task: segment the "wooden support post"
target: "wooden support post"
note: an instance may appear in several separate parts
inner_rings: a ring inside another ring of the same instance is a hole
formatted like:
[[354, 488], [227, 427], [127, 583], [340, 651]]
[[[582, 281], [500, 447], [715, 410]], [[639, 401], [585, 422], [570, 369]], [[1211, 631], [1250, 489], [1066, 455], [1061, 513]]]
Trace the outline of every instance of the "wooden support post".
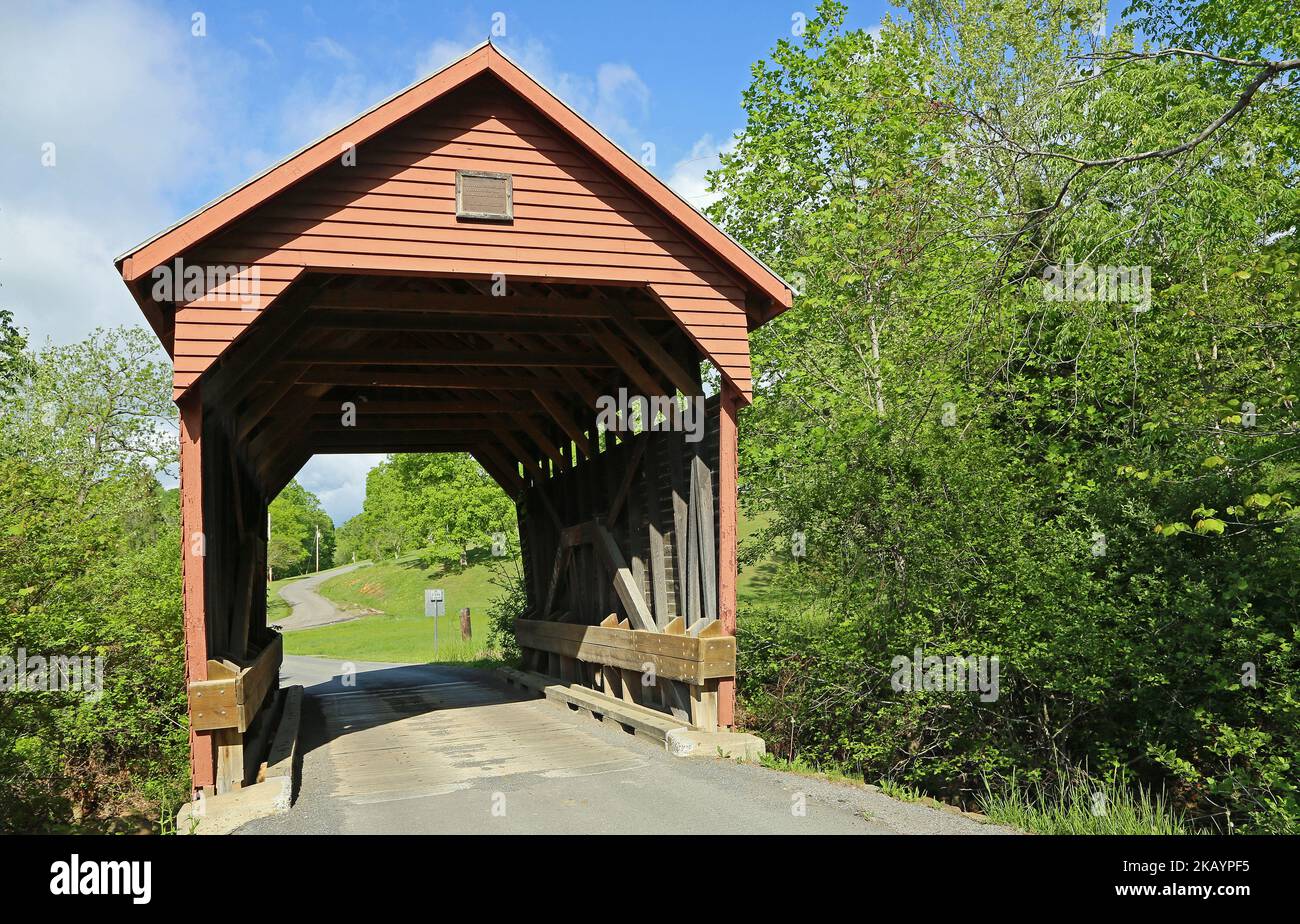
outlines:
[[222, 728], [211, 732], [216, 746], [217, 757], [216, 764], [216, 793], [222, 794], [242, 788], [244, 781], [244, 761], [243, 734], [234, 728]]
[[472, 639], [471, 613], [470, 608], [465, 607], [460, 610], [460, 628], [462, 640], [468, 642]]
[[[723, 634], [734, 636], [736, 631], [737, 599], [737, 546], [738, 412], [742, 398], [737, 388], [724, 378], [719, 409], [719, 480], [718, 503], [719, 508], [718, 565], [718, 616]], [[734, 723], [735, 701], [735, 679], [725, 679], [718, 682], [717, 722], [721, 728], [730, 728]]]
[[[194, 385], [179, 399], [180, 423], [180, 470], [183, 603], [186, 684], [207, 679], [207, 663], [209, 658], [205, 596], [205, 560], [206, 542], [203, 517], [202, 410], [198, 385]], [[216, 758], [212, 735], [191, 730], [190, 735], [192, 785], [194, 789], [214, 787], [216, 782]]]
[[692, 725], [704, 731], [712, 732], [719, 729], [718, 712], [719, 697], [718, 690], [719, 680], [710, 680], [704, 685], [690, 685], [690, 721]]
[[645, 697], [645, 689], [642, 682], [642, 674], [635, 670], [623, 668], [613, 668], [621, 673], [621, 680], [622, 698], [625, 702], [642, 704]]

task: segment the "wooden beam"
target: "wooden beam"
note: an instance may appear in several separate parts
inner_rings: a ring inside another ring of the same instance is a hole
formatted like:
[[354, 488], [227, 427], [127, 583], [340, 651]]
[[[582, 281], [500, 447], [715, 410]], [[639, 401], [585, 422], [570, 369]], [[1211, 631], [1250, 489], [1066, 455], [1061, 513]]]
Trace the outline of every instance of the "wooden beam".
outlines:
[[269, 692], [278, 686], [280, 666], [283, 658], [282, 636], [274, 634], [271, 642], [262, 649], [250, 663], [223, 667], [224, 662], [210, 661], [208, 665], [209, 679], [187, 684], [192, 727], [202, 730], [232, 728], [242, 733], [248, 729]]
[[498, 416], [481, 415], [477, 416], [463, 415], [394, 415], [358, 414], [355, 426], [343, 426], [340, 413], [311, 414], [311, 431], [323, 433], [387, 433], [411, 430], [424, 431], [443, 430], [447, 431], [482, 430], [492, 430], [510, 427], [510, 420], [528, 420], [528, 415], [515, 413], [508, 420]]
[[[610, 316], [607, 302], [599, 299], [564, 297], [499, 296], [475, 294], [457, 294], [433, 292], [392, 292], [361, 289], [326, 290], [315, 296], [313, 303], [316, 307], [395, 312], [425, 312], [429, 313], [571, 318], [605, 318]], [[655, 305], [647, 305], [643, 309], [648, 316], [655, 317], [662, 313]]]
[[696, 549], [699, 555], [699, 583], [702, 601], [701, 619], [707, 620], [716, 619], [718, 611], [717, 556], [717, 538], [714, 531], [712, 473], [698, 449], [691, 457], [692, 477], [691, 511], [695, 519], [694, 528], [697, 538]]
[[655, 377], [645, 369], [619, 337], [598, 321], [591, 321], [586, 324], [588, 330], [619, 368], [640, 391], [647, 398], [667, 394], [667, 391]]
[[341, 402], [350, 400], [355, 404], [358, 423], [365, 417], [409, 415], [414, 416], [465, 415], [493, 415], [506, 416], [526, 412], [540, 413], [540, 409], [531, 405], [526, 399], [513, 396], [509, 401], [495, 400], [400, 400], [378, 399], [363, 400], [357, 397], [322, 400], [317, 402], [314, 415], [330, 415], [342, 419]]
[[557, 548], [552, 571], [543, 607], [540, 615], [545, 619], [549, 619], [561, 579], [572, 555], [573, 543], [562, 540]]
[[607, 367], [614, 363], [601, 353], [541, 352], [490, 350], [436, 350], [398, 349], [367, 346], [344, 349], [326, 349], [298, 352], [290, 355], [287, 360], [292, 363], [310, 363], [314, 365], [401, 365], [428, 366], [445, 365], [471, 367], [530, 367], [551, 368], [564, 366], [582, 368]]
[[728, 637], [705, 639], [625, 628], [567, 624], [556, 621], [518, 619], [514, 625], [521, 645], [590, 663], [607, 664], [639, 672], [646, 662], [654, 664], [657, 677], [703, 686], [709, 681], [722, 677], [735, 677], [735, 639]]
[[568, 413], [560, 402], [556, 398], [544, 391], [537, 391], [532, 394], [538, 402], [574, 443], [585, 458], [591, 459], [593, 451], [591, 445], [582, 429]]
[[498, 434], [485, 430], [463, 430], [457, 431], [435, 430], [409, 430], [381, 434], [338, 431], [313, 433], [309, 440], [310, 447], [315, 451], [327, 452], [331, 451], [382, 452], [401, 450], [413, 451], [413, 447], [428, 446], [467, 447]]
[[699, 394], [698, 373], [694, 376], [674, 358], [641, 324], [632, 314], [617, 304], [611, 307], [611, 317], [615, 325], [625, 333], [636, 347], [654, 364], [661, 370], [683, 395], [692, 396]]
[[239, 658], [244, 658], [248, 649], [254, 588], [257, 578], [255, 556], [255, 535], [250, 533], [246, 534], [241, 531], [232, 615], [230, 645], [232, 654]]
[[648, 632], [658, 632], [658, 628], [637, 586], [616, 542], [604, 524], [593, 522], [591, 526], [591, 540], [612, 574], [615, 591], [624, 605], [632, 622], [638, 629]]
[[495, 434], [497, 438], [505, 447], [511, 453], [524, 465], [525, 470], [536, 473], [545, 478], [546, 472], [540, 460], [524, 448], [512, 434], [498, 430]]
[[236, 442], [242, 442], [256, 426], [272, 413], [273, 409], [299, 384], [299, 377], [308, 369], [305, 364], [293, 370], [282, 363], [276, 371], [284, 377], [281, 381], [266, 384], [254, 389], [243, 408], [237, 412], [233, 436]]
[[379, 369], [313, 366], [300, 380], [303, 384], [318, 384], [331, 386], [415, 388], [474, 389], [498, 389], [522, 391], [544, 390], [563, 391], [570, 387], [566, 380], [558, 376], [541, 376], [529, 377], [505, 374], [462, 374], [444, 371], [396, 372]]
[[514, 419], [519, 428], [523, 430], [544, 453], [550, 458], [563, 470], [570, 468], [571, 463], [548, 436], [541, 429], [535, 421], [525, 415], [516, 415]]
[[648, 435], [643, 435], [634, 441], [630, 459], [626, 463], [621, 483], [611, 503], [605, 522], [607, 527], [612, 528], [616, 521], [623, 505], [627, 498], [648, 442]]
[[504, 466], [481, 446], [470, 451], [478, 463], [483, 467], [512, 499], [517, 498], [519, 494], [526, 489], [526, 484], [520, 475], [515, 470], [508, 466]]
[[408, 332], [447, 333], [502, 333], [578, 335], [584, 333], [577, 322], [544, 318], [522, 318], [509, 315], [492, 315], [487, 318], [476, 316], [429, 316], [413, 313], [387, 314], [380, 312], [336, 311], [326, 310], [317, 312], [312, 319], [312, 326], [326, 330]]

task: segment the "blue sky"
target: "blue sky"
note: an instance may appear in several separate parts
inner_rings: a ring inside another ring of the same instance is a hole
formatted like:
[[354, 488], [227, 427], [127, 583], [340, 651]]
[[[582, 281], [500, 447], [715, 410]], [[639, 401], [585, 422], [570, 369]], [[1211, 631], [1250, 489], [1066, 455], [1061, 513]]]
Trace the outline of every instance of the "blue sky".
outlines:
[[[123, 251], [486, 39], [495, 22], [505, 30], [493, 40], [565, 101], [639, 158], [644, 143], [655, 145], [655, 171], [697, 207], [707, 203], [703, 176], [744, 118], [739, 102], [751, 68], [815, 4], [756, 0], [742, 4], [689, 2], [285, 3], [119, 0], [76, 2], [5, 0], [0, 9], [0, 306], [11, 309], [36, 343], [80, 339], [99, 326], [141, 321], [111, 262]], [[339, 523], [360, 510], [365, 473], [378, 457], [331, 457], [313, 460], [299, 477]], [[892, 8], [880, 0], [850, 3], [850, 26], [872, 28]]]

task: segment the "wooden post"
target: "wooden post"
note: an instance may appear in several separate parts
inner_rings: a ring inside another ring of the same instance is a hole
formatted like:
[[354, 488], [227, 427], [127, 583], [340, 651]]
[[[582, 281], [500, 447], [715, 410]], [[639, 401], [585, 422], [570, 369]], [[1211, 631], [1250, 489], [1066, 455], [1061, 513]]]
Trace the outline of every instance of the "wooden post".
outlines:
[[470, 616], [470, 608], [465, 607], [460, 610], [460, 628], [462, 640], [467, 642], [471, 640], [472, 634], [472, 630]]
[[[734, 636], [736, 631], [737, 598], [737, 527], [738, 431], [736, 418], [742, 398], [737, 388], [724, 377], [719, 408], [719, 489], [718, 493], [719, 517], [718, 558], [717, 562], [719, 619], [723, 633]], [[725, 679], [718, 682], [716, 715], [719, 727], [726, 729], [734, 725], [735, 703], [735, 679]]]
[[244, 759], [243, 734], [234, 728], [221, 728], [211, 733], [217, 752], [217, 762], [216, 789], [218, 794], [223, 794], [242, 788], [244, 781]]
[[[206, 542], [203, 513], [202, 430], [202, 410], [198, 385], [193, 385], [178, 401], [180, 416], [180, 469], [183, 606], [186, 684], [207, 680], [208, 649], [205, 599], [205, 564]], [[190, 736], [192, 787], [213, 789], [216, 773], [214, 743], [211, 733], [198, 733], [191, 729]]]

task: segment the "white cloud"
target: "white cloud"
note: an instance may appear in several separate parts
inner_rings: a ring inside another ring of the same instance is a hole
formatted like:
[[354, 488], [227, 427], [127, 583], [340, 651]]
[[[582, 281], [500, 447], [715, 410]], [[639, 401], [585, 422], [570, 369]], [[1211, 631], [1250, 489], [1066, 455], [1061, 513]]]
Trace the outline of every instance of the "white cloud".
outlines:
[[702, 210], [717, 200], [719, 195], [708, 191], [707, 172], [720, 167], [720, 153], [733, 151], [735, 144], [734, 136], [721, 144], [716, 143], [711, 134], [706, 134], [696, 141], [689, 154], [675, 164], [671, 173], [665, 182], [681, 196], [697, 208]]
[[332, 60], [350, 66], [355, 65], [356, 59], [352, 52], [335, 40], [327, 36], [320, 36], [308, 43], [307, 48], [307, 53], [309, 57]]
[[[605, 62], [598, 66], [593, 78], [556, 67], [548, 47], [537, 38], [520, 40], [506, 39], [495, 43], [506, 55], [561, 100], [626, 149], [638, 151], [644, 139], [644, 126], [649, 115], [651, 91], [633, 67], [624, 63]], [[438, 39], [418, 58], [416, 70], [417, 79], [426, 77], [458, 59], [480, 42], [468, 34], [459, 39]]]
[[416, 79], [422, 79], [440, 70], [466, 54], [477, 43], [472, 41], [462, 41], [446, 39], [436, 39], [425, 53], [418, 57], [415, 71]]
[[634, 138], [637, 133], [637, 126], [645, 122], [649, 114], [650, 90], [631, 66], [625, 64], [603, 63], [598, 68], [595, 83], [595, 97], [590, 117], [605, 133], [615, 138]]
[[382, 454], [353, 455], [314, 455], [297, 475], [296, 480], [305, 488], [317, 496], [335, 524], [339, 526], [361, 511], [363, 506], [367, 473], [387, 457]]
[[[4, 4], [0, 12], [0, 115], [5, 144], [0, 147], [0, 174], [5, 180], [0, 207], [0, 277], [5, 303], [38, 340], [48, 335], [61, 343], [82, 336], [96, 323], [140, 323], [141, 315], [111, 264], [117, 253], [175, 219], [167, 196], [212, 168], [205, 150], [214, 116], [186, 43], [205, 40], [190, 37], [188, 16], [168, 18], [127, 1], [89, 4]], [[53, 143], [54, 167], [41, 164], [45, 143]]]
[[252, 36], [248, 41], [269, 58], [276, 58], [274, 49], [266, 39], [260, 36]]
[[281, 102], [280, 134], [286, 153], [312, 143], [346, 125], [377, 102], [392, 94], [393, 88], [372, 82], [359, 71], [347, 67], [322, 84], [319, 74], [305, 75], [291, 88]]

